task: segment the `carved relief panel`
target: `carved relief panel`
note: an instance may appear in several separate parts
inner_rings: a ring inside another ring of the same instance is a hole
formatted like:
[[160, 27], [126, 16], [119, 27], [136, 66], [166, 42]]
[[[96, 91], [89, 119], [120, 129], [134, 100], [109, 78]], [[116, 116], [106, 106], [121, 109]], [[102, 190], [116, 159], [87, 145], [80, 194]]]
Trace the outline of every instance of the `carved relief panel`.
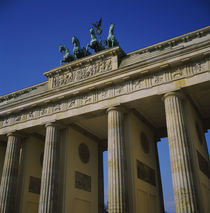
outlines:
[[96, 63], [90, 63], [87, 65], [80, 68], [78, 68], [74, 70], [70, 68], [68, 69], [67, 67], [64, 71], [57, 74], [52, 77], [51, 78], [49, 82], [50, 82], [50, 88], [55, 88], [67, 85], [71, 83], [75, 83], [84, 80], [102, 73], [105, 72], [112, 70], [113, 68], [112, 58], [107, 58], [94, 62]]

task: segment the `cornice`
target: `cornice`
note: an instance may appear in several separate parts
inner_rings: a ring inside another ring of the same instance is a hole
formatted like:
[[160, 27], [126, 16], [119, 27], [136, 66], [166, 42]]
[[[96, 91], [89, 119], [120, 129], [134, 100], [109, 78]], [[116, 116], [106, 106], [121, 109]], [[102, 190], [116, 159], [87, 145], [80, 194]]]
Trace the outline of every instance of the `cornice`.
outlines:
[[[54, 88], [43, 93], [35, 95], [26, 99], [22, 99], [19, 107], [16, 101], [5, 105], [5, 110], [1, 110], [3, 114], [13, 110], [18, 111], [23, 110], [22, 105], [26, 105], [24, 107], [30, 108], [39, 105], [43, 105], [47, 103], [56, 101], [70, 96], [74, 96], [88, 91], [106, 86], [108, 84], [112, 84], [119, 83], [127, 79], [132, 79], [138, 76], [143, 76], [146, 74], [155, 72], [164, 68], [174, 67], [182, 64], [188, 62], [192, 61], [197, 58], [209, 57], [206, 55], [210, 53], [210, 49], [209, 51], [208, 45], [210, 45], [210, 40], [207, 46], [207, 43], [203, 44], [199, 47], [198, 46], [191, 48], [184, 49], [180, 52], [181, 51], [174, 51], [173, 54], [171, 52], [171, 57], [169, 54], [159, 57], [154, 58], [150, 60], [146, 60], [145, 63], [140, 62], [121, 68], [105, 73], [102, 73], [98, 76], [87, 80], [83, 82], [77, 82], [71, 85], [67, 85], [63, 87]], [[205, 48], [205, 51], [197, 53], [195, 50], [199, 50], [203, 48], [201, 47]], [[194, 52], [194, 55], [191, 53]], [[13, 108], [15, 105], [15, 109]]]
[[41, 83], [25, 88], [11, 93], [1, 96], [0, 97], [0, 103], [16, 98], [24, 94], [26, 94], [32, 91], [33, 90], [34, 90], [43, 85], [47, 84], [47, 81]]
[[193, 40], [197, 38], [201, 38], [207, 35], [208, 34], [210, 34], [210, 25], [203, 28], [187, 33], [170, 39], [160, 42], [157, 43], [144, 48], [139, 49], [135, 51], [133, 51], [129, 53], [126, 54], [129, 56], [131, 56], [137, 54], [142, 54], [148, 52], [156, 51], [157, 50], [161, 50], [168, 47], [175, 47], [181, 44], [181, 43], [185, 43]]

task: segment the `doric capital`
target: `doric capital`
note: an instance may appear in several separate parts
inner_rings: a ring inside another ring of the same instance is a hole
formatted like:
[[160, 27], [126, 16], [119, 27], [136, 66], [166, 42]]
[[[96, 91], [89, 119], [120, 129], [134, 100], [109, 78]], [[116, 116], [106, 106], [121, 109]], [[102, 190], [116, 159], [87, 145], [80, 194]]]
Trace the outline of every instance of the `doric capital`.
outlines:
[[7, 132], [7, 137], [12, 136], [20, 138], [22, 138], [27, 137], [17, 131], [13, 131], [8, 133]]
[[111, 111], [118, 111], [122, 113], [124, 113], [128, 110], [123, 106], [119, 105], [115, 105], [117, 106], [113, 106], [107, 109], [106, 111], [107, 113]]
[[45, 126], [46, 128], [50, 126], [55, 127], [61, 128], [59, 129], [66, 127], [64, 125], [57, 121], [53, 121], [51, 122], [45, 123]]
[[163, 95], [162, 99], [164, 102], [166, 98], [173, 96], [175, 96], [181, 99], [182, 101], [184, 99], [184, 95], [180, 92], [176, 91], [171, 91], [173, 92], [169, 92]]

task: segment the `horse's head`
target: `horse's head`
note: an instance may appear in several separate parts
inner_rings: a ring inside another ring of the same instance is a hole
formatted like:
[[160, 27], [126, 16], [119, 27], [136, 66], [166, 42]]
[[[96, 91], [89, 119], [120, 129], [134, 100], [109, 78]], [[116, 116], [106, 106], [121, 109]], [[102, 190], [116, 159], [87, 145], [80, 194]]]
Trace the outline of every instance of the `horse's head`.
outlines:
[[72, 39], [72, 43], [76, 46], [80, 47], [80, 43], [77, 37], [75, 36], [73, 36]]
[[112, 24], [111, 24], [109, 29], [109, 33], [112, 33], [113, 35], [114, 27], [116, 25]]
[[59, 48], [59, 52], [62, 52], [66, 50], [66, 47], [64, 45], [60, 45]]
[[59, 48], [59, 52], [65, 51], [64, 50], [64, 45], [60, 45]]
[[93, 28], [91, 28], [90, 31], [91, 34], [95, 35], [95, 32]]

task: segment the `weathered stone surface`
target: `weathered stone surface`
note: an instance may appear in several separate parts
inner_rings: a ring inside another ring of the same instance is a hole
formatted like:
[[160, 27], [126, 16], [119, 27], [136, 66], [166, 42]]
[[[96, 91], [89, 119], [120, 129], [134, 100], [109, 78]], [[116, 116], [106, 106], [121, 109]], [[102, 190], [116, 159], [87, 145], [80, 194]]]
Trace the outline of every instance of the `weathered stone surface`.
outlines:
[[112, 107], [107, 110], [108, 112], [108, 205], [109, 213], [126, 213], [127, 211], [126, 206], [127, 202], [126, 198], [127, 194], [126, 188], [126, 184], [125, 161], [124, 139], [123, 130], [123, 113], [122, 113], [120, 108], [118, 107]]
[[10, 133], [9, 135], [8, 133], [8, 139], [6, 153], [1, 181], [0, 190], [0, 212], [3, 213], [11, 213], [15, 212], [15, 204], [16, 188], [18, 172], [18, 168], [20, 153], [20, 136], [14, 133]]
[[184, 115], [182, 103], [182, 98], [180, 93], [176, 92], [172, 92], [164, 95], [164, 99], [166, 115], [167, 128], [169, 144], [170, 155], [173, 186], [176, 212], [182, 213], [199, 212], [198, 202], [198, 198], [196, 192], [196, 188], [195, 177], [193, 171], [192, 165], [191, 158], [192, 153], [190, 149], [190, 142], [187, 135]]
[[39, 205], [39, 213], [56, 213], [57, 209], [57, 202], [58, 190], [57, 186], [58, 176], [58, 161], [59, 137], [59, 133], [60, 129], [58, 125], [54, 123], [50, 123], [46, 124], [46, 136], [45, 141], [44, 156], [42, 173], [41, 184], [41, 189]]

